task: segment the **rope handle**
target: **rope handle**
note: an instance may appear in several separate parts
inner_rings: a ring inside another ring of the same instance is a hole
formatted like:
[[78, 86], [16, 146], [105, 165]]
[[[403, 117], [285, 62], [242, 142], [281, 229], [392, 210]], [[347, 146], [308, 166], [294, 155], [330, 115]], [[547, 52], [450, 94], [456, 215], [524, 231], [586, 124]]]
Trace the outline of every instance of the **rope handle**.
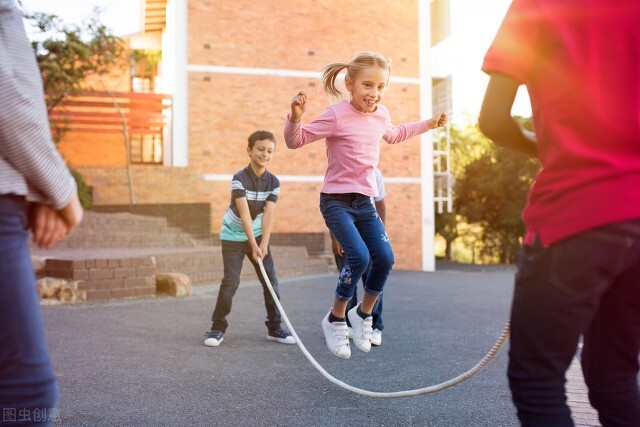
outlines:
[[422, 388], [401, 391], [389, 392], [381, 392], [371, 391], [352, 386], [336, 378], [327, 372], [313, 357], [308, 351], [298, 336], [290, 322], [275, 292], [264, 268], [262, 260], [259, 257], [258, 262], [261, 273], [286, 325], [295, 339], [298, 346], [302, 352], [315, 368], [328, 380], [334, 384], [348, 391], [364, 396], [376, 398], [390, 398], [411, 397], [440, 391], [460, 383], [472, 377], [485, 367], [497, 354], [501, 349], [509, 336], [510, 328], [510, 323], [508, 320], [498, 339], [490, 350], [476, 365], [466, 372], [451, 379], [438, 384]]

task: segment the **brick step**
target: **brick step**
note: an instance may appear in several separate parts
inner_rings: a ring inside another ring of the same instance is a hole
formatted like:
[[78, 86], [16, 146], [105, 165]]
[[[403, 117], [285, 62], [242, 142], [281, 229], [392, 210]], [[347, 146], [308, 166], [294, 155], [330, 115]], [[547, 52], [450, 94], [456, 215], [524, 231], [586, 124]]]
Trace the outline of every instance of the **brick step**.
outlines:
[[[85, 293], [87, 300], [127, 298], [155, 294], [155, 273], [183, 273], [189, 276], [193, 284], [219, 283], [223, 275], [223, 262], [221, 246], [203, 245], [190, 235], [175, 227], [168, 226], [165, 218], [145, 216], [127, 213], [102, 213], [87, 211], [82, 223], [72, 235], [58, 243], [52, 250], [32, 248], [32, 254], [45, 258], [44, 270], [38, 273], [40, 277], [54, 277], [76, 281], [78, 290]], [[279, 278], [313, 274], [325, 274], [333, 270], [332, 261], [328, 256], [308, 256], [306, 246], [271, 246], [276, 265], [276, 270]], [[256, 272], [249, 260], [245, 259], [240, 280], [256, 280]]]
[[123, 247], [136, 248], [171, 247], [191, 247], [197, 244], [189, 235], [173, 233], [145, 233], [112, 231], [107, 234], [103, 232], [95, 232], [76, 234], [64, 239], [57, 245], [59, 248], [76, 249], [105, 248], [119, 248]]
[[[188, 275], [194, 284], [218, 282], [223, 278], [223, 266], [222, 255], [220, 247], [208, 247], [206, 248], [196, 248], [186, 251], [156, 255], [157, 266], [158, 272], [180, 272]], [[308, 257], [305, 251], [297, 247], [273, 247], [272, 250], [276, 265], [276, 271], [279, 277], [294, 276], [312, 274], [324, 274], [336, 269], [327, 257]], [[251, 262], [245, 257], [241, 274], [241, 280], [256, 279], [256, 272]]]
[[90, 211], [86, 211], [83, 220], [76, 232], [80, 232], [84, 229], [90, 229], [96, 226], [106, 226], [111, 227], [121, 231], [138, 231], [143, 230], [153, 232], [158, 230], [168, 228], [166, 218], [148, 216], [126, 213], [102, 213]]
[[127, 247], [131, 248], [140, 247], [144, 248], [153, 247], [191, 247], [197, 244], [193, 236], [176, 227], [167, 226], [167, 222], [165, 218], [146, 216], [127, 213], [103, 213], [87, 211], [83, 220], [73, 234], [60, 241], [56, 246], [61, 249], [115, 248]]
[[[187, 273], [193, 284], [214, 283], [219, 282], [223, 275], [222, 255], [220, 246], [188, 248], [121, 248], [77, 249], [33, 250], [35, 255], [45, 258], [45, 268], [39, 275], [43, 277], [54, 277], [79, 281], [78, 289], [86, 292], [87, 300], [126, 298], [153, 294], [155, 291], [154, 274], [164, 272]], [[276, 270], [279, 278], [303, 275], [324, 274], [335, 270], [330, 258], [326, 256], [308, 257], [305, 249], [298, 247], [271, 247], [276, 263]], [[253, 280], [257, 278], [252, 263], [245, 257], [240, 280]]]

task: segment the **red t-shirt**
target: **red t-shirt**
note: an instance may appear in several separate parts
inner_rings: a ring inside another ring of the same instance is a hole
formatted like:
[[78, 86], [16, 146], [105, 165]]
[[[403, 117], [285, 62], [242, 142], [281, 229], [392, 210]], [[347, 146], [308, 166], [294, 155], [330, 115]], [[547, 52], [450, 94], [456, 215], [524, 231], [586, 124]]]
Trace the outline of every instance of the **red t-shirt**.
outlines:
[[524, 217], [528, 232], [536, 233], [544, 244], [550, 244], [577, 233], [609, 223], [640, 218], [640, 0], [514, 0], [484, 60], [483, 72], [507, 74], [526, 85], [531, 99], [534, 123], [538, 144], [538, 155], [543, 167], [530, 193]]

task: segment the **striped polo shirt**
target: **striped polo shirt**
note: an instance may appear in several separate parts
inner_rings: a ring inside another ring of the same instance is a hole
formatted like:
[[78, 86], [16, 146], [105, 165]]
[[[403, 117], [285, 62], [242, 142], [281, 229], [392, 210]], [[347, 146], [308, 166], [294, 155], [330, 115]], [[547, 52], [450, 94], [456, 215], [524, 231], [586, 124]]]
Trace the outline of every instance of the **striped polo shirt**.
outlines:
[[224, 240], [240, 242], [249, 240], [243, 228], [242, 223], [235, 201], [236, 198], [246, 197], [253, 222], [253, 229], [254, 237], [262, 236], [262, 218], [265, 205], [267, 201], [276, 202], [280, 191], [280, 183], [276, 176], [266, 171], [260, 178], [256, 175], [249, 165], [242, 170], [234, 174], [231, 184], [231, 200], [229, 205], [223, 218], [220, 236], [220, 240]]
[[0, 195], [14, 195], [25, 196], [28, 201], [47, 203], [57, 210], [67, 205], [76, 189], [76, 184], [53, 141], [50, 130], [41, 77], [33, 50], [25, 32], [22, 15], [12, 0], [0, 0], [0, 20], [2, 28], [0, 32], [0, 97], [2, 104], [0, 111]]

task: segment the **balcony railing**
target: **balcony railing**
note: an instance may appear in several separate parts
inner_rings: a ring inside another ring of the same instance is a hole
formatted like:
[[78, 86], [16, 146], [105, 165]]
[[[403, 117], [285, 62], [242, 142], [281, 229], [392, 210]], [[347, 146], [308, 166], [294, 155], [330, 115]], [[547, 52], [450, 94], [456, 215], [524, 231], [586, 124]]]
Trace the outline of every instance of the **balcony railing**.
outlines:
[[171, 112], [171, 96], [165, 94], [127, 93], [86, 92], [76, 96], [67, 98], [50, 113], [50, 118], [52, 125], [52, 130], [61, 130], [65, 132], [81, 132], [97, 134], [110, 133], [123, 133], [125, 126], [130, 134], [163, 134], [164, 128], [170, 124]]

